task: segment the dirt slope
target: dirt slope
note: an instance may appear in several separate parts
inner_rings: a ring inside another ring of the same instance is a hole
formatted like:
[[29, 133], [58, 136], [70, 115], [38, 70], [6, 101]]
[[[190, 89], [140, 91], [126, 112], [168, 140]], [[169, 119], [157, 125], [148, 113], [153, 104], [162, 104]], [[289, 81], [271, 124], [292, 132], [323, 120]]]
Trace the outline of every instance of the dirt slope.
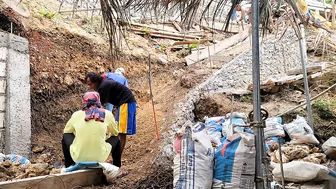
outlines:
[[[63, 128], [73, 112], [80, 109], [80, 97], [88, 89], [82, 82], [85, 74], [91, 71], [105, 71], [113, 65], [108, 56], [108, 46], [106, 41], [97, 40], [80, 35], [61, 27], [56, 27], [49, 19], [27, 20], [23, 19], [8, 9], [2, 13], [17, 24], [13, 32], [29, 39], [30, 47], [31, 81], [32, 127], [32, 147], [44, 147], [42, 152], [33, 153], [30, 158], [33, 162], [42, 154], [51, 153], [50, 163], [61, 162], [63, 158], [60, 144]], [[196, 65], [191, 68], [185, 68], [183, 63], [170, 61], [167, 66], [153, 62], [153, 88], [157, 119], [161, 132], [161, 141], [156, 141], [152, 105], [149, 96], [148, 73], [148, 62], [143, 61], [143, 57], [132, 54], [117, 62], [113, 62], [115, 66], [121, 66], [125, 68], [131, 89], [135, 95], [139, 105], [137, 117], [137, 135], [129, 137], [123, 157], [123, 165], [131, 173], [110, 187], [130, 188], [134, 186], [136, 182], [145, 178], [152, 172], [151, 165], [155, 164], [155, 159], [160, 149], [164, 134], [168, 130], [175, 118], [174, 105], [184, 99], [184, 95], [193, 87], [207, 78], [214, 70], [202, 64]], [[155, 51], [154, 46], [144, 46], [144, 50], [138, 51]], [[133, 37], [139, 39], [140, 43], [148, 40], [133, 34]], [[30, 27], [26, 27], [29, 22], [36, 23]], [[43, 25], [37, 26], [36, 21]]]

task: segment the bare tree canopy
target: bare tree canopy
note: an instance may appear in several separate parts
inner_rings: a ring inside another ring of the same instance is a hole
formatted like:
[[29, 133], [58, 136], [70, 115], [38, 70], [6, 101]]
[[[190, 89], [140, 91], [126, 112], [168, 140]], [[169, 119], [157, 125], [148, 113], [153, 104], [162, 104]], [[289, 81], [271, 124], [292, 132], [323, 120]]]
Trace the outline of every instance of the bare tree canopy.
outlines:
[[[222, 30], [227, 30], [229, 25], [231, 16], [234, 10], [243, 0], [100, 0], [105, 25], [109, 36], [109, 40], [111, 48], [111, 53], [114, 58], [118, 58], [120, 51], [120, 42], [123, 37], [125, 37], [125, 32], [131, 20], [131, 10], [136, 13], [142, 14], [143, 13], [150, 14], [157, 18], [161, 16], [174, 15], [179, 17], [184, 30], [189, 30], [193, 24], [197, 23], [202, 24], [202, 20], [207, 21], [210, 19], [214, 22], [217, 17], [225, 18], [225, 26]], [[297, 7], [296, 3], [292, 0], [259, 0], [260, 12], [260, 20], [262, 27], [262, 32], [263, 34], [274, 29], [272, 18], [275, 16], [278, 17], [283, 16], [291, 20], [294, 27], [298, 25], [297, 19], [301, 23], [305, 22]], [[198, 16], [199, 13], [202, 16]]]

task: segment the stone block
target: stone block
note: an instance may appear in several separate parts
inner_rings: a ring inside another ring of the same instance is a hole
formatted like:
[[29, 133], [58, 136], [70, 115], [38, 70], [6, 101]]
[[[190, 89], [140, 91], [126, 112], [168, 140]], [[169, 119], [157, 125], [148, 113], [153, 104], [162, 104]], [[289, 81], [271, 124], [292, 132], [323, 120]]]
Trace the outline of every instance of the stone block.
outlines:
[[5, 113], [4, 112], [0, 112], [0, 129], [4, 129], [5, 127]]
[[6, 47], [0, 47], [0, 61], [6, 61], [7, 60], [8, 50]]
[[5, 62], [0, 61], [0, 77], [6, 77], [7, 73], [6, 75], [7, 69], [6, 71], [7, 67], [7, 66]]
[[328, 139], [322, 146], [322, 148], [325, 154], [330, 158], [334, 160], [336, 160], [336, 137], [332, 137]]
[[[0, 113], [1, 115], [1, 111], [5, 111], [6, 110], [6, 106], [5, 101], [6, 103], [6, 97], [4, 95], [0, 95]], [[1, 123], [1, 119], [0, 117], [0, 121]], [[1, 125], [0, 127], [1, 129]]]
[[22, 37], [11, 34], [9, 34], [9, 48], [20, 52], [25, 54], [28, 53], [29, 49], [28, 45], [29, 43], [27, 39]]
[[8, 33], [0, 32], [0, 47], [7, 47], [8, 45]]
[[5, 130], [0, 128], [0, 153], [4, 153], [5, 145], [5, 137], [4, 139], [5, 135]]
[[2, 78], [0, 78], [0, 94], [5, 94], [6, 93], [6, 89], [7, 85], [6, 79]]

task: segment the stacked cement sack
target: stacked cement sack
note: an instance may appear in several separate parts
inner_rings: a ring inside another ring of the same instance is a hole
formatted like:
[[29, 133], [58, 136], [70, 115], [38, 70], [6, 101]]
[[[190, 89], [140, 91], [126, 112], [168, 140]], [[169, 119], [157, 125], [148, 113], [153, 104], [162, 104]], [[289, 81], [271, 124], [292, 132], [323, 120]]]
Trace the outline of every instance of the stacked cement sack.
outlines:
[[205, 124], [199, 123], [192, 127], [186, 126], [182, 136], [180, 136], [175, 140], [174, 148], [177, 153], [174, 158], [174, 187], [181, 189], [191, 188], [206, 189], [211, 188], [212, 183], [213, 171], [213, 164], [214, 150], [212, 146], [210, 137], [205, 133]]
[[[174, 188], [197, 188], [201, 189], [218, 188], [229, 188], [254, 189], [255, 157], [254, 135], [251, 130], [244, 127], [246, 123], [247, 119], [245, 114], [236, 113], [231, 120], [227, 117], [216, 117], [208, 119], [205, 123], [197, 123], [194, 125], [186, 124], [180, 134], [175, 141], [174, 146], [174, 150], [176, 154], [174, 160]], [[234, 127], [234, 124], [239, 126]]]
[[214, 161], [215, 159], [214, 175], [213, 184], [212, 188], [216, 189], [220, 189], [224, 188], [231, 189], [239, 188], [252, 189], [254, 188], [255, 159], [254, 135], [252, 134], [242, 132], [233, 135], [224, 140], [224, 142], [218, 147], [216, 151]]
[[[207, 118], [205, 123], [199, 123], [193, 124], [189, 122], [185, 124], [180, 134], [175, 141], [174, 148], [175, 153], [174, 164], [174, 188], [185, 189], [197, 188], [202, 189], [253, 189], [255, 177], [255, 146], [254, 135], [251, 128], [247, 126], [247, 116], [242, 113], [233, 113], [231, 119], [230, 114], [220, 117]], [[285, 181], [292, 182], [304, 182], [314, 180], [328, 180], [336, 178], [336, 172], [321, 164], [326, 162], [326, 154], [330, 157], [335, 159], [336, 145], [336, 138], [332, 137], [322, 146], [325, 153], [319, 153], [319, 149], [313, 146], [320, 143], [314, 135], [312, 130], [303, 117], [298, 116], [292, 123], [283, 125], [280, 117], [270, 118], [266, 120], [266, 127], [264, 130], [265, 141], [268, 154], [271, 158], [271, 169], [276, 181], [281, 181], [280, 157], [278, 141], [280, 141], [282, 153], [282, 158], [285, 177]], [[290, 140], [285, 141], [285, 135], [289, 136]]]

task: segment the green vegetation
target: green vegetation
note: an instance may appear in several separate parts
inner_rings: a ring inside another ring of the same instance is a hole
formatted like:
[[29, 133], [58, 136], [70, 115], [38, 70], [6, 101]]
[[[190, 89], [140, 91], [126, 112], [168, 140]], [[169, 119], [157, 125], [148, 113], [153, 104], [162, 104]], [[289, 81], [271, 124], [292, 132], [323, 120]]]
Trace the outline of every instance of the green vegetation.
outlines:
[[51, 12], [46, 11], [48, 10], [42, 9], [39, 11], [39, 14], [34, 14], [33, 16], [36, 18], [41, 18], [45, 17], [49, 19], [53, 19], [55, 15], [55, 13]]
[[190, 50], [198, 48], [199, 46], [195, 44], [191, 44], [189, 47]]
[[151, 35], [149, 34], [151, 33], [148, 27], [144, 27], [143, 29], [142, 27], [142, 32], [147, 35]]
[[322, 119], [329, 120], [333, 118], [334, 118], [335, 114], [334, 115], [333, 109], [335, 106], [335, 102], [334, 102], [330, 100], [324, 99], [320, 99], [316, 101], [312, 106], [317, 112], [318, 114]]
[[249, 103], [253, 102], [252, 95], [243, 95], [239, 97], [239, 101], [242, 102]]

